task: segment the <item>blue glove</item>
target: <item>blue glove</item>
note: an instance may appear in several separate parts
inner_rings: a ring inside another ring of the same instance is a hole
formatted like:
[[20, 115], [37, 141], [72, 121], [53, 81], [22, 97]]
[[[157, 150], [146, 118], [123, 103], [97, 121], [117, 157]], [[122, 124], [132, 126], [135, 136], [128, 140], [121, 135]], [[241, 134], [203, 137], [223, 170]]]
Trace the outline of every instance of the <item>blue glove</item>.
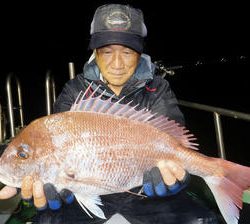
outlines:
[[43, 187], [46, 198], [48, 203], [48, 207], [52, 210], [57, 210], [61, 208], [62, 204], [63, 203], [67, 204], [71, 204], [74, 200], [74, 195], [71, 191], [67, 189], [63, 189], [58, 193], [56, 189], [53, 184], [49, 183], [45, 183]]
[[178, 180], [172, 185], [166, 185], [163, 180], [162, 176], [158, 167], [153, 167], [150, 171], [146, 171], [143, 176], [143, 190], [145, 194], [149, 197], [157, 197], [155, 196], [164, 197], [174, 195], [176, 194], [186, 187], [188, 184], [190, 177], [189, 173], [186, 170], [186, 173], [182, 181], [178, 181]]

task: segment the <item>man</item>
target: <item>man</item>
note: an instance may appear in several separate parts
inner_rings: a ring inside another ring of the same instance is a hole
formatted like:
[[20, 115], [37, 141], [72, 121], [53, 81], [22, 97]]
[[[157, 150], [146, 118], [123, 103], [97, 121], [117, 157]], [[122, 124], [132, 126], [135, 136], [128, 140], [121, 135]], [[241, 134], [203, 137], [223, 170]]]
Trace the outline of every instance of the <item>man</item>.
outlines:
[[[121, 103], [125, 104], [132, 101], [132, 105], [138, 105], [136, 109], [146, 108], [159, 115], [164, 115], [174, 120], [184, 126], [184, 117], [178, 107], [175, 95], [171, 89], [169, 83], [156, 74], [156, 68], [149, 56], [143, 53], [144, 40], [147, 35], [147, 29], [145, 25], [142, 11], [127, 5], [114, 4], [110, 4], [99, 7], [96, 11], [92, 22], [90, 31], [91, 37], [89, 46], [93, 53], [88, 62], [85, 63], [83, 73], [76, 76], [76, 78], [67, 82], [55, 103], [54, 108], [55, 113], [69, 110], [71, 106], [74, 102], [80, 91], [85, 91], [92, 82], [89, 94], [96, 90], [95, 94], [100, 95], [106, 100], [112, 96], [112, 100], [116, 101], [122, 99]], [[120, 213], [131, 223], [172, 223], [190, 223], [198, 218], [203, 219], [208, 223], [215, 223], [215, 219], [211, 217], [209, 211], [201, 205], [193, 201], [184, 194], [177, 195], [187, 184], [188, 174], [179, 164], [172, 161], [161, 161], [151, 170], [144, 174], [143, 183], [143, 191], [150, 199], [143, 200], [139, 197], [128, 193], [108, 195], [102, 197], [105, 207], [104, 207], [107, 218], [116, 213]], [[35, 206], [40, 210], [44, 209], [48, 203], [48, 207], [52, 210], [64, 209], [66, 207], [61, 205], [63, 200], [67, 204], [74, 202], [74, 197], [72, 193], [66, 189], [58, 193], [53, 185], [48, 183], [44, 185], [40, 180], [33, 181], [32, 177], [28, 176], [23, 181], [21, 192], [22, 197], [28, 200], [33, 196]], [[80, 222], [87, 220], [88, 223], [100, 223], [101, 221], [92, 220], [87, 217], [83, 218], [72, 211], [77, 211], [77, 205], [65, 206], [68, 208], [60, 215], [64, 223], [68, 217], [66, 214], [71, 214], [68, 221], [73, 223]], [[186, 210], [180, 218], [179, 208]], [[43, 216], [41, 212], [36, 219], [41, 221]], [[189, 208], [190, 205], [194, 206], [194, 210]], [[71, 220], [74, 213], [75, 221]], [[133, 189], [136, 193], [139, 189]], [[176, 198], [168, 196], [176, 195]], [[164, 197], [170, 198], [164, 201]]]

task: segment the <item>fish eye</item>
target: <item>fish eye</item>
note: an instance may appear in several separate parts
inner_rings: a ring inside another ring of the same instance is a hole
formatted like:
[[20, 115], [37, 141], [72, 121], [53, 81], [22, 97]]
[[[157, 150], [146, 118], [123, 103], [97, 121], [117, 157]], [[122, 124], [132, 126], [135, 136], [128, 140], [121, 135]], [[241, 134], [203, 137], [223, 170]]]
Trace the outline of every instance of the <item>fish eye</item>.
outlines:
[[29, 157], [28, 153], [27, 153], [23, 151], [18, 151], [17, 154], [18, 158], [25, 159], [27, 159]]
[[27, 159], [29, 156], [29, 149], [28, 145], [22, 144], [17, 148], [17, 154], [16, 154], [18, 158], [23, 159]]

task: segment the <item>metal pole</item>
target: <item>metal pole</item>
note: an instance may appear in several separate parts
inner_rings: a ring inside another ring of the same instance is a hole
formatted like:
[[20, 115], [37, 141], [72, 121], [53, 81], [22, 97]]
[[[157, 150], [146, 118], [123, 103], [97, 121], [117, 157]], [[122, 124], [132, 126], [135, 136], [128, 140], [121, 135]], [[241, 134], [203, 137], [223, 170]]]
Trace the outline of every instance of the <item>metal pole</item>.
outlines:
[[11, 84], [11, 80], [12, 74], [10, 74], [7, 78], [7, 86], [6, 84], [7, 92], [7, 98], [8, 112], [10, 123], [10, 131], [11, 137], [14, 137], [15, 136], [14, 119], [13, 105], [12, 100], [12, 95]]
[[14, 137], [15, 135], [15, 129], [14, 110], [13, 106], [12, 89], [12, 80], [13, 78], [16, 83], [17, 87], [18, 101], [18, 107], [20, 118], [20, 123], [22, 128], [24, 126], [23, 111], [22, 99], [21, 88], [20, 82], [18, 78], [11, 73], [7, 76], [6, 84], [7, 98], [8, 107], [8, 111], [10, 122], [10, 127], [11, 137]]
[[218, 152], [220, 157], [224, 159], [226, 159], [226, 157], [224, 145], [223, 134], [222, 127], [221, 123], [220, 114], [219, 114], [216, 112], [214, 112], [213, 115], [214, 115], [214, 119], [215, 127], [216, 137], [218, 148]]
[[18, 107], [20, 118], [21, 127], [24, 127], [24, 123], [23, 108], [23, 104], [22, 100], [21, 87], [20, 83], [18, 79], [16, 79], [17, 84], [18, 98]]
[[69, 75], [70, 79], [73, 79], [75, 76], [75, 67], [73, 62], [69, 62], [68, 67], [69, 65]]
[[46, 103], [47, 115], [50, 115], [52, 112], [52, 106], [56, 99], [55, 86], [54, 78], [51, 76], [51, 72], [49, 71], [47, 71], [46, 76], [45, 85], [46, 99]]
[[219, 156], [224, 159], [226, 159], [226, 155], [224, 145], [223, 134], [220, 116], [226, 116], [231, 117], [235, 119], [240, 119], [248, 121], [250, 121], [250, 114], [240, 112], [226, 109], [197, 103], [181, 100], [179, 100], [179, 105], [184, 106], [190, 108], [206, 111], [208, 112], [212, 112], [214, 116], [214, 120], [216, 136], [217, 144], [219, 148], [218, 151]]
[[242, 119], [248, 121], [250, 121], [250, 114], [226, 109], [223, 108], [206, 105], [192, 102], [181, 100], [179, 100], [179, 105], [184, 106], [191, 108], [197, 109], [209, 112], [216, 112], [220, 114], [221, 115], [231, 117], [237, 119]]

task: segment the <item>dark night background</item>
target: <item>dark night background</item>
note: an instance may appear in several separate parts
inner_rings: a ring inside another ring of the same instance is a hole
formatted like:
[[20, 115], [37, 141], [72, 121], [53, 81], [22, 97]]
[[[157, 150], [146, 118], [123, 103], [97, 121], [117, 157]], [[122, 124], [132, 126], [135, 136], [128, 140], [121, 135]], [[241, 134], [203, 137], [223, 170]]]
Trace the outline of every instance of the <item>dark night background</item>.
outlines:
[[[7, 75], [12, 72], [19, 77], [22, 87], [25, 123], [45, 114], [45, 75], [47, 70], [51, 70], [56, 82], [56, 90], [58, 95], [64, 83], [68, 80], [68, 62], [74, 62], [77, 73], [81, 72], [83, 64], [87, 60], [91, 53], [88, 49], [90, 23], [96, 7], [105, 3], [124, 3], [130, 4], [143, 10], [148, 31], [148, 36], [146, 40], [145, 53], [151, 55], [153, 61], [161, 60], [167, 67], [182, 65], [182, 68], [175, 71], [175, 75], [167, 77], [179, 99], [250, 113], [249, 88], [249, 53], [248, 49], [249, 35], [249, 15], [247, 3], [220, 1], [220, 4], [209, 1], [196, 3], [173, 1], [152, 1], [148, 2], [136, 1], [73, 1], [55, 4], [42, 2], [38, 2], [30, 4], [10, 3], [5, 6], [2, 2], [0, 24], [1, 28], [0, 52], [1, 56], [0, 85], [1, 89], [0, 96], [1, 103], [5, 108], [6, 104], [5, 82]], [[229, 118], [223, 118], [225, 147], [227, 151], [228, 159], [250, 165], [250, 156], [244, 156], [249, 154], [250, 146], [247, 135], [250, 129], [249, 122], [235, 121]], [[216, 147], [212, 115], [201, 112], [199, 113], [183, 108], [187, 121], [187, 125], [198, 138], [201, 147], [206, 149], [205, 153], [216, 154]]]

